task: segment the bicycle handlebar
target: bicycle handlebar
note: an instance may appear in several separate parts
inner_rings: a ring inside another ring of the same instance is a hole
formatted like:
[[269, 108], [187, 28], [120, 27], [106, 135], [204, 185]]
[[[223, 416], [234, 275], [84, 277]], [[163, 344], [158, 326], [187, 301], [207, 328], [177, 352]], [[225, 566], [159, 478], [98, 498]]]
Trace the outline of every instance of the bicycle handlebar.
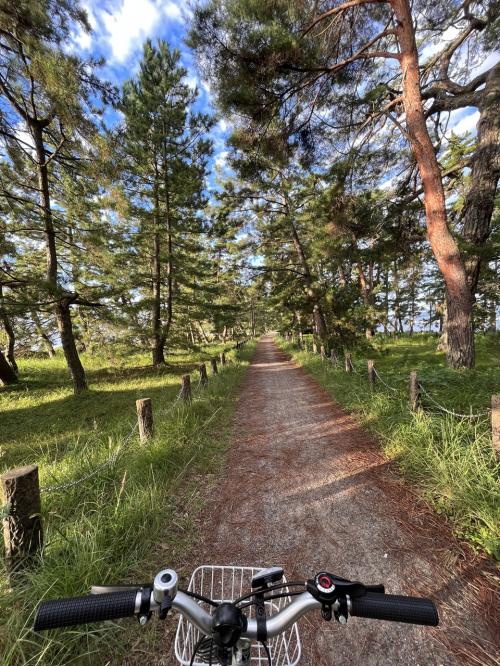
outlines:
[[87, 623], [134, 616], [139, 610], [137, 604], [138, 590], [132, 589], [130, 590], [48, 601], [41, 604], [36, 615], [34, 626], [35, 631], [45, 630]]
[[354, 616], [375, 619], [431, 626], [437, 626], [439, 620], [437, 610], [433, 602], [429, 599], [395, 595], [391, 595], [368, 592], [364, 596], [351, 599], [350, 615]]
[[[35, 619], [34, 629], [38, 631], [86, 623], [133, 616], [139, 613], [141, 598], [141, 589], [130, 590], [44, 602], [40, 606]], [[347, 600], [348, 611], [353, 616], [375, 619], [433, 626], [438, 625], [438, 615], [435, 605], [428, 599], [368, 592], [364, 596]], [[302, 616], [313, 609], [321, 609], [322, 603], [307, 592], [299, 595], [280, 611], [266, 620], [268, 637], [272, 638], [280, 634], [290, 627]], [[191, 597], [179, 590], [172, 602], [172, 607], [182, 613], [204, 634], [209, 635], [212, 630], [212, 615], [205, 610]], [[251, 639], [257, 639], [257, 621], [251, 617], [242, 636]], [[150, 611], [158, 610], [160, 605], [151, 594]], [[338, 610], [339, 605], [337, 601], [331, 606], [334, 611]]]

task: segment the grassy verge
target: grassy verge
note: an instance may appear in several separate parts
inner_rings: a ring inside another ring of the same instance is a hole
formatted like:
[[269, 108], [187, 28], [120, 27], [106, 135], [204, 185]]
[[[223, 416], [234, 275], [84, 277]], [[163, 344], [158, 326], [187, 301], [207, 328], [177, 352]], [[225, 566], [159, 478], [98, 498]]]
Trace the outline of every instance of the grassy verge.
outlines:
[[[347, 375], [341, 366], [333, 368], [330, 363], [311, 353], [300, 351], [281, 340], [280, 345], [325, 387], [339, 404], [356, 413], [365, 427], [377, 434], [387, 457], [396, 460], [403, 474], [418, 486], [426, 499], [438, 512], [450, 517], [458, 535], [495, 557], [500, 559], [500, 532], [499, 525], [500, 505], [499, 462], [492, 449], [489, 416], [471, 420], [459, 419], [435, 410], [435, 406], [424, 397], [425, 410], [413, 413], [408, 410], [408, 379], [410, 370], [416, 370], [423, 387], [443, 406], [459, 413], [483, 412], [489, 407], [491, 395], [500, 391], [500, 369], [494, 352], [499, 340], [479, 337], [477, 370], [471, 371], [456, 371], [445, 368], [443, 355], [436, 352], [436, 338], [420, 335], [392, 341], [383, 338], [370, 349], [354, 351], [352, 355], [357, 372]], [[376, 368], [385, 382], [396, 390], [390, 390], [378, 382], [373, 393], [368, 387], [366, 371], [368, 357], [374, 359]]]
[[[237, 357], [233, 351], [228, 354], [229, 363], [217, 376], [210, 377], [209, 387], [198, 391], [190, 407], [178, 403], [167, 412], [179, 390], [179, 374], [188, 371], [200, 357], [180, 357], [165, 371], [127, 365], [109, 367], [105, 360], [87, 362], [92, 390], [79, 399], [72, 396], [60, 361], [26, 361], [21, 368], [25, 384], [1, 393], [3, 468], [26, 463], [39, 463], [42, 486], [77, 478], [105, 460], [122, 442], [135, 420], [135, 398], [152, 396], [155, 419], [155, 437], [145, 446], [140, 446], [135, 432], [129, 445], [114, 465], [76, 487], [41, 495], [46, 544], [39, 564], [12, 588], [3, 570], [1, 574], [0, 607], [0, 662], [6, 666], [21, 664], [45, 664], [102, 663], [102, 654], [114, 654], [115, 663], [121, 663], [125, 642], [121, 623], [107, 623], [98, 627], [64, 630], [37, 636], [30, 629], [39, 600], [87, 593], [92, 583], [149, 580], [157, 570], [158, 562], [174, 564], [195, 535], [195, 517], [201, 501], [197, 488], [202, 477], [218, 469], [224, 452], [239, 384], [252, 351], [251, 343]], [[130, 621], [125, 635], [130, 637]]]

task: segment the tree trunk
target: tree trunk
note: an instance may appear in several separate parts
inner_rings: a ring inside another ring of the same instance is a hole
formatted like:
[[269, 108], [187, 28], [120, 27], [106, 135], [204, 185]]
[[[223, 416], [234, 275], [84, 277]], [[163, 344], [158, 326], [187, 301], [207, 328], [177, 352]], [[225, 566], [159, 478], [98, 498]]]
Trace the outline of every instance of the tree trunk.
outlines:
[[42, 340], [44, 346], [49, 358], [53, 358], [56, 354], [49, 336], [44, 331], [39, 317], [36, 312], [32, 311], [31, 313], [33, 321], [35, 325], [35, 329], [38, 334]]
[[474, 302], [481, 269], [481, 250], [485, 245], [491, 233], [491, 220], [494, 208], [496, 191], [500, 173], [500, 62], [488, 75], [479, 108], [480, 116], [477, 128], [477, 146], [473, 156], [471, 167], [470, 186], [461, 215], [463, 222], [463, 237], [472, 247], [466, 252], [465, 265], [472, 300]]
[[165, 365], [164, 346], [165, 342], [162, 333], [161, 308], [161, 260], [160, 255], [161, 249], [159, 227], [159, 205], [158, 176], [157, 171], [155, 175], [154, 196], [154, 232], [152, 240], [152, 257], [151, 261], [152, 283], [152, 307], [151, 314], [152, 336], [152, 360], [154, 366]]
[[448, 343], [447, 361], [450, 366], [456, 368], [474, 368], [474, 342], [472, 322], [472, 302], [465, 269], [457, 243], [448, 229], [445, 200], [440, 169], [427, 128], [422, 103], [417, 50], [409, 0], [389, 0], [397, 19], [396, 32], [400, 48], [399, 58], [402, 72], [403, 90], [403, 101], [406, 114], [406, 123], [410, 141], [420, 174], [424, 192], [424, 203], [428, 236], [431, 247], [446, 284], [446, 294], [448, 309]]
[[33, 120], [30, 124], [34, 141], [37, 159], [37, 173], [40, 196], [40, 204], [44, 222], [46, 246], [46, 276], [52, 295], [58, 299], [54, 309], [66, 361], [72, 378], [75, 395], [87, 388], [85, 372], [81, 363], [75, 343], [69, 305], [71, 300], [67, 298], [59, 298], [57, 253], [52, 215], [48, 173], [43, 137], [42, 124]]
[[167, 241], [168, 260], [167, 261], [167, 308], [166, 319], [164, 327], [164, 338], [167, 339], [169, 334], [173, 319], [173, 275], [174, 271], [173, 260], [172, 219], [171, 221], [170, 200], [170, 194], [168, 188], [168, 177], [166, 180], [166, 219]]
[[4, 385], [10, 385], [16, 383], [18, 380], [17, 376], [5, 357], [2, 351], [0, 349], [0, 379]]
[[64, 355], [73, 381], [74, 393], [78, 394], [84, 391], [88, 388], [84, 369], [81, 363], [74, 337], [70, 309], [71, 298], [62, 299], [56, 306], [56, 318]]
[[292, 238], [296, 252], [304, 273], [304, 278], [306, 285], [306, 291], [309, 299], [313, 306], [313, 316], [315, 328], [318, 335], [322, 341], [326, 341], [328, 336], [327, 326], [322, 309], [314, 289], [314, 285], [312, 275], [310, 271], [307, 259], [295, 225], [292, 219], [289, 216], [289, 220], [292, 233]]
[[[357, 267], [361, 294], [362, 298], [365, 308], [369, 309], [371, 304], [371, 290], [368, 285], [362, 265], [360, 261], [357, 261]], [[370, 340], [374, 335], [374, 330], [372, 325], [365, 327], [365, 337]], [[373, 264], [370, 267], [371, 272], [373, 269]], [[372, 283], [372, 277], [370, 281]]]
[[18, 375], [18, 369], [15, 357], [15, 334], [9, 318], [3, 306], [3, 288], [0, 283], [0, 315], [8, 341], [7, 350], [7, 358], [14, 372]]
[[7, 350], [7, 358], [13, 370], [17, 375], [18, 371], [18, 367], [15, 358], [15, 334], [9, 319], [7, 315], [4, 314], [2, 317], [3, 326], [7, 336], [8, 341]]

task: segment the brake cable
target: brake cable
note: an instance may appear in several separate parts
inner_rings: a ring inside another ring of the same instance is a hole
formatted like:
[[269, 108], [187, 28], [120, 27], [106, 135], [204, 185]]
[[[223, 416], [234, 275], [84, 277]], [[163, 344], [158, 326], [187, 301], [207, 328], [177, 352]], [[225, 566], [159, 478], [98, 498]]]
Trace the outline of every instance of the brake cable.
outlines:
[[[290, 582], [282, 583], [280, 584], [272, 585], [266, 588], [266, 592], [276, 590], [278, 590], [289, 587], [301, 587], [306, 588], [306, 581], [292, 581]], [[242, 596], [233, 602], [232, 603], [236, 605], [249, 598], [253, 597], [258, 591], [254, 591]]]

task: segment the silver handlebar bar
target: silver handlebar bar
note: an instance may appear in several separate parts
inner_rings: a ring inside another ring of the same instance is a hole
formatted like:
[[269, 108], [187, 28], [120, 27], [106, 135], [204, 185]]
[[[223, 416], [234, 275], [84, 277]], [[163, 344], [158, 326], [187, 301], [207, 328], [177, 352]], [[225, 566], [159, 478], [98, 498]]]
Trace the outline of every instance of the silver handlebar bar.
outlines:
[[[303, 592], [277, 613], [267, 618], [267, 634], [270, 639], [277, 636], [293, 625], [299, 618], [312, 609], [321, 608], [321, 603], [308, 592]], [[192, 598], [179, 590], [173, 600], [172, 606], [188, 618], [203, 634], [208, 635], [212, 633], [212, 616], [206, 611]], [[247, 629], [241, 636], [251, 639], [257, 639], [257, 623], [255, 619], [248, 619]], [[335, 605], [332, 610], [336, 610]]]

